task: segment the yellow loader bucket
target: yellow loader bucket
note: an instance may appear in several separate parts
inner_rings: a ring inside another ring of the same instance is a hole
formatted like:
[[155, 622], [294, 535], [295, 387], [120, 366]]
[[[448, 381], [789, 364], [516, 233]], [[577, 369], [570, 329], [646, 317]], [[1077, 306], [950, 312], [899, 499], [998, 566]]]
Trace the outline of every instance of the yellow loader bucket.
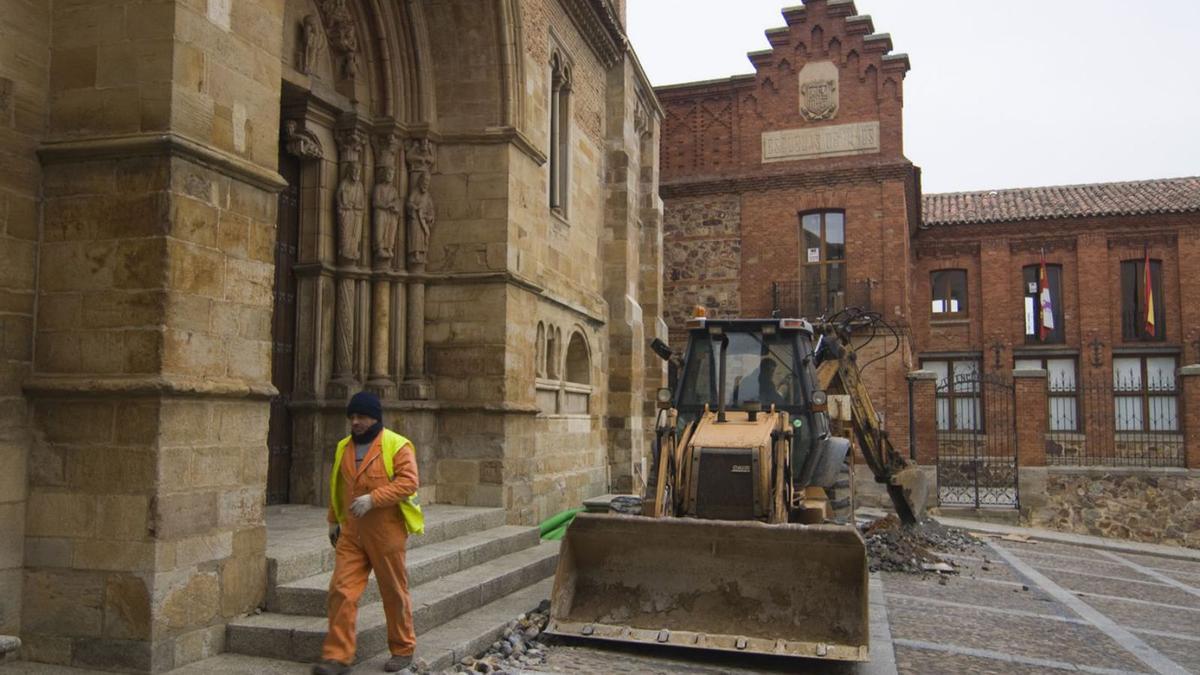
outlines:
[[775, 655], [855, 661], [869, 660], [868, 577], [865, 543], [854, 527], [646, 517], [579, 513], [563, 538], [554, 584], [547, 632], [561, 636]]

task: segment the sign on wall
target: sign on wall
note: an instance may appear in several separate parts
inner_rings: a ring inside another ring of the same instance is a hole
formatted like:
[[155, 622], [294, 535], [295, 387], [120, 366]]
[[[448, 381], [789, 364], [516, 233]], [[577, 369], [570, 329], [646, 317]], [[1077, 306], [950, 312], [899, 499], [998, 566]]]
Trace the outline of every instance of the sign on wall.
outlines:
[[762, 162], [767, 162], [795, 160], [874, 153], [879, 152], [879, 122], [873, 121], [805, 129], [796, 129], [766, 132], [762, 133]]

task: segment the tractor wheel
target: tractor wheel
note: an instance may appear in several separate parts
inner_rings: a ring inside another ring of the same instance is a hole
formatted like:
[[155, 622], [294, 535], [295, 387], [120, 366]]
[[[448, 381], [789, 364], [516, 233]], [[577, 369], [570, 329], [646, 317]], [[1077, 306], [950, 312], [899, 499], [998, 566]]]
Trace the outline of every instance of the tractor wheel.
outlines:
[[848, 454], [836, 481], [827, 491], [833, 515], [829, 522], [842, 525], [853, 524], [855, 505], [852, 468]]

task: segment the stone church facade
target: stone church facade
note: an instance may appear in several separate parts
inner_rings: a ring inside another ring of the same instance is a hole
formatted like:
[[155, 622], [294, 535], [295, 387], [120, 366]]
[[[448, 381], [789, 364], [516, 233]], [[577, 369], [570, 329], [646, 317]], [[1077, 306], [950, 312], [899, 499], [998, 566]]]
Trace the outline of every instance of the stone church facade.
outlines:
[[0, 379], [0, 632], [22, 635], [25, 659], [159, 672], [207, 656], [228, 619], [260, 605], [266, 578], [264, 506], [269, 503], [324, 504], [332, 444], [345, 434], [345, 398], [362, 387], [382, 396], [387, 422], [416, 442], [424, 502], [504, 507], [511, 523], [533, 523], [599, 492], [639, 490], [653, 410], [643, 406], [664, 371], [644, 345], [666, 331], [662, 320], [661, 212], [657, 172], [661, 108], [624, 35], [624, 2], [609, 0], [0, 0]]

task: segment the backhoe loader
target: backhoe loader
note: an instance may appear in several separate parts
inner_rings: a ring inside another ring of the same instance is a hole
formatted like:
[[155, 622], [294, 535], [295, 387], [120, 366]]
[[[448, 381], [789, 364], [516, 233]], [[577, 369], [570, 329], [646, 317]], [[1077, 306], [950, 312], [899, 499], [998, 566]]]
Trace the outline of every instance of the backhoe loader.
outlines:
[[847, 661], [869, 660], [866, 545], [853, 523], [853, 508], [835, 509], [830, 495], [835, 485], [845, 485], [851, 441], [831, 434], [827, 391], [838, 390], [852, 401], [852, 425], [867, 466], [887, 489], [902, 521], [911, 524], [922, 518], [926, 490], [915, 464], [895, 451], [880, 428], [863, 383], [845, 325], [823, 324], [816, 330], [807, 320], [785, 318], [713, 320], [699, 314], [688, 322], [688, 347], [680, 356], [658, 341], [651, 348], [670, 363], [675, 387], [660, 391], [654, 456], [641, 516], [580, 513], [566, 531], [556, 572], [547, 633], [581, 638]]

